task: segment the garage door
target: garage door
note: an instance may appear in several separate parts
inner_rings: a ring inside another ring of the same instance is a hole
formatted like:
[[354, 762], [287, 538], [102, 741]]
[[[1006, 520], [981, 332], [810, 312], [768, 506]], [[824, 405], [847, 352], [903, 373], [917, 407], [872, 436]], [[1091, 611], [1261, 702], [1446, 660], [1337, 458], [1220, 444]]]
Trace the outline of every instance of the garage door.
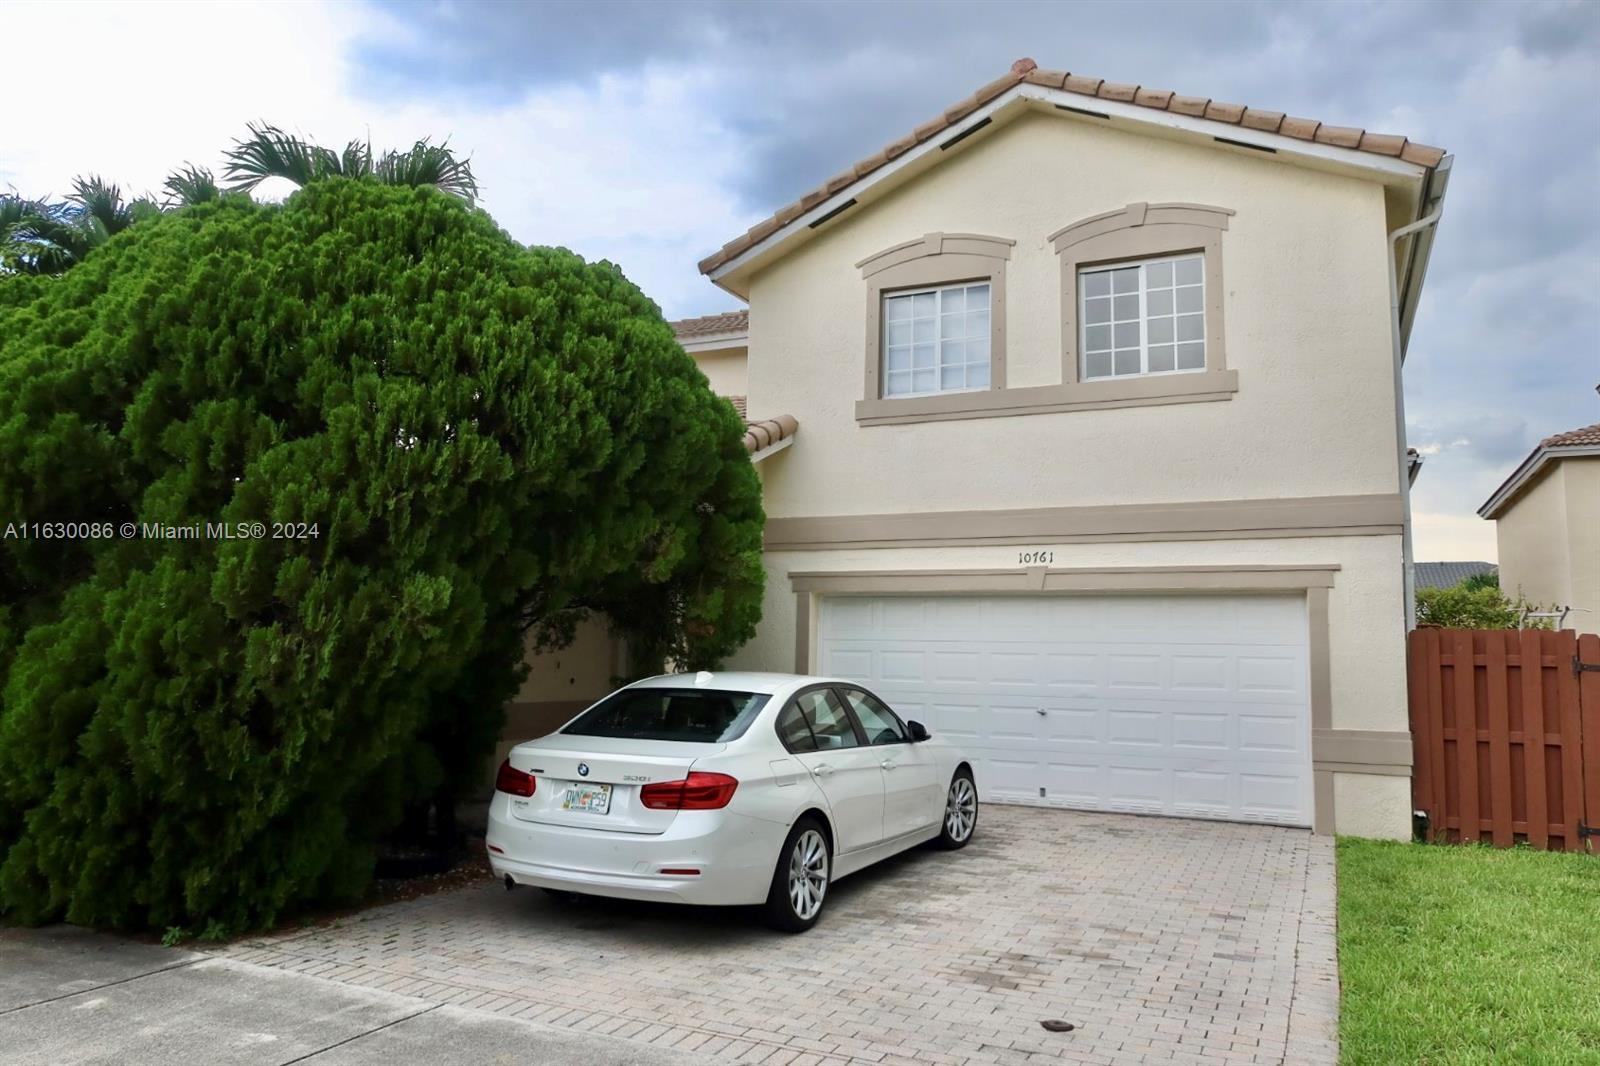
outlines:
[[1236, 595], [1102, 596], [1041, 594], [1030, 596], [825, 597], [819, 605], [819, 672], [863, 681], [902, 713], [962, 746], [973, 760], [981, 797], [991, 801], [1310, 826], [1312, 806], [1308, 659], [1304, 599], [1298, 596]]

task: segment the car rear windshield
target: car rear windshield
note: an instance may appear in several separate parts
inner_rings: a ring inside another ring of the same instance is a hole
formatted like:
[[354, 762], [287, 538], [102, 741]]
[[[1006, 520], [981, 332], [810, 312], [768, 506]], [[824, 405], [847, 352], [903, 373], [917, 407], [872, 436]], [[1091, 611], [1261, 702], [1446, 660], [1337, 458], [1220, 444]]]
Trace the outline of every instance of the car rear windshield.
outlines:
[[601, 701], [561, 730], [563, 734], [627, 739], [708, 743], [728, 742], [741, 736], [769, 699], [769, 694], [701, 689], [649, 688], [622, 689]]

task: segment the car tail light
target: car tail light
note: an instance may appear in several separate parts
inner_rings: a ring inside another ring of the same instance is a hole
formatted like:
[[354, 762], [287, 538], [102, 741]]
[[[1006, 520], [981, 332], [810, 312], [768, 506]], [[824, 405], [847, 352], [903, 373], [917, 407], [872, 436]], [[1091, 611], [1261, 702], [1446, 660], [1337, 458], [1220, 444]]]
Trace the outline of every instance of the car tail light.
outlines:
[[738, 785], [738, 780], [725, 774], [695, 771], [682, 780], [654, 783], [643, 786], [640, 791], [640, 802], [646, 808], [662, 810], [698, 810], [723, 808], [729, 803]]
[[495, 785], [497, 791], [505, 792], [512, 795], [525, 797], [534, 795], [536, 791], [536, 778], [532, 775], [513, 768], [508, 759], [503, 761], [498, 770]]

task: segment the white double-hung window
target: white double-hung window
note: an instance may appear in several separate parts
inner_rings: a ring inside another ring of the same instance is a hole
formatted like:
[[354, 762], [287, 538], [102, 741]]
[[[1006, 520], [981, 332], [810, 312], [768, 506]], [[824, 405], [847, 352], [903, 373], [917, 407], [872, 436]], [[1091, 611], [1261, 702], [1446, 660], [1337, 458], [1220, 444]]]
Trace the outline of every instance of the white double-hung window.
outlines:
[[1082, 363], [1080, 370], [1083, 380], [1144, 375], [1202, 371], [1206, 368], [1204, 256], [1194, 253], [1080, 268], [1078, 280]]
[[991, 285], [986, 281], [885, 294], [883, 298], [884, 397], [913, 396], [990, 388]]

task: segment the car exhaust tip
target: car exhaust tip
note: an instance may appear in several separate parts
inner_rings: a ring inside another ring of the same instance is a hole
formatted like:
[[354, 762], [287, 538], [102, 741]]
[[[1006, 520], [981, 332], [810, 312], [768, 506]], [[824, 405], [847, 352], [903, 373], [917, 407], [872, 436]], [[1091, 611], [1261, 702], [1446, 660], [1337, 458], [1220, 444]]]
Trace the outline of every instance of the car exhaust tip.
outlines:
[[511, 891], [517, 886], [511, 874], [506, 874], [504, 880], [504, 884], [507, 891]]

